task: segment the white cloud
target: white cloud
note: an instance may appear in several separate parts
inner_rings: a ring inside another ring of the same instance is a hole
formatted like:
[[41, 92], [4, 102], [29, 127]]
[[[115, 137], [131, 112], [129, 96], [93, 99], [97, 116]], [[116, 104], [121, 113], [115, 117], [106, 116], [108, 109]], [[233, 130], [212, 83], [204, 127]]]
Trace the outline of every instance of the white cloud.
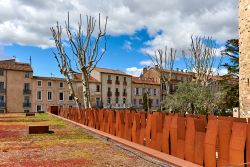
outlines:
[[218, 75], [218, 74], [222, 76], [223, 75], [227, 74], [228, 72], [229, 71], [225, 68], [215, 69], [214, 67], [213, 72], [214, 75]]
[[132, 43], [129, 41], [125, 41], [123, 45], [123, 48], [128, 51], [131, 51], [132, 49]]
[[[101, 0], [92, 1], [84, 0], [74, 0], [70, 1], [62, 0], [45, 1], [33, 0], [2, 0], [0, 3], [1, 8], [0, 13], [0, 43], [5, 45], [15, 43], [22, 45], [32, 45], [44, 48], [54, 44], [50, 41], [51, 35], [49, 27], [54, 26], [57, 20], [63, 25], [69, 10], [73, 28], [79, 19], [79, 12], [84, 16], [87, 14], [97, 17], [101, 12], [103, 21], [105, 16], [109, 16], [107, 28], [108, 33], [112, 35], [117, 35], [128, 34], [132, 36], [139, 30], [146, 28], [151, 36], [152, 40], [147, 41], [143, 49], [146, 53], [159, 48], [163, 48], [166, 45], [178, 49], [186, 47], [190, 40], [190, 35], [194, 34], [201, 35], [209, 35], [220, 41], [224, 41], [227, 39], [238, 37], [238, 1], [234, 0], [211, 0], [207, 1], [203, 0], [164, 0], [109, 0], [105, 1]], [[161, 34], [157, 34], [160, 30]]]
[[150, 60], [143, 60], [142, 62], [141, 60], [139, 64], [143, 66], [152, 66], [153, 64], [154, 63]]
[[126, 73], [127, 73], [134, 76], [140, 76], [140, 74], [141, 74], [143, 69], [141, 68], [133, 67], [129, 67], [131, 68], [126, 68]]

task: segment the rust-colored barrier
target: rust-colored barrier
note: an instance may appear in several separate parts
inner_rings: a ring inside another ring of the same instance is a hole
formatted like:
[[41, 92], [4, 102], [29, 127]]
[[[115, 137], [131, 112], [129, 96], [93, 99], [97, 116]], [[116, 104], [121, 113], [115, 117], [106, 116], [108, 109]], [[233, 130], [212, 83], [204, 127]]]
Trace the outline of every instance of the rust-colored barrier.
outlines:
[[196, 116], [190, 115], [170, 114], [166, 114], [159, 112], [150, 113], [125, 110], [116, 111], [107, 109], [87, 109], [67, 108], [59, 108], [57, 113], [60, 116], [110, 134], [151, 148], [197, 164], [208, 167], [234, 165], [243, 166], [250, 161], [250, 120], [229, 117], [215, 116], [208, 116], [208, 117], [200, 115]]
[[[247, 134], [246, 151], [246, 162], [250, 162], [250, 118], [248, 118]], [[248, 167], [250, 167], [250, 164], [248, 164]]]
[[186, 128], [185, 145], [185, 159], [191, 162], [194, 162], [194, 152], [195, 136], [195, 129], [194, 118], [192, 117], [187, 117], [186, 120]]
[[230, 141], [229, 150], [229, 164], [233, 166], [237, 166], [240, 164], [244, 164], [244, 152], [246, 139], [247, 125], [247, 124], [239, 122], [234, 122], [232, 126], [232, 133]]
[[202, 119], [194, 119], [195, 129], [195, 136], [194, 153], [194, 163], [201, 165], [203, 165], [204, 159], [204, 148], [205, 132], [205, 121]]
[[216, 146], [218, 139], [218, 121], [215, 119], [209, 119], [208, 121], [206, 134], [205, 136], [204, 149], [205, 166], [208, 167], [215, 167], [216, 165]]

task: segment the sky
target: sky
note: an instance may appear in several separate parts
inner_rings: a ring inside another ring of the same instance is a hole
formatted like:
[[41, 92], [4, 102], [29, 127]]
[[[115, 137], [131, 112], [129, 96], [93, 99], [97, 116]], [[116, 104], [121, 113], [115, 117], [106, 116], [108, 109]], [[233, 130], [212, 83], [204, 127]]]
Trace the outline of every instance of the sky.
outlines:
[[[97, 0], [93, 1], [85, 0], [48, 0], [44, 1], [38, 0], [0, 0], [0, 59], [16, 58], [17, 61], [25, 62], [29, 62], [31, 57], [34, 75], [45, 76], [61, 76], [51, 50], [55, 50], [50, 27], [55, 26], [57, 21], [64, 26], [68, 11], [70, 14], [70, 21], [73, 28], [78, 23], [80, 12], [83, 16], [90, 15], [98, 18], [99, 12], [101, 15], [101, 23], [103, 23], [108, 15], [107, 32], [108, 37], [106, 53], [98, 65], [99, 67], [110, 68], [120, 70], [136, 76], [140, 75], [143, 67], [151, 65], [150, 60], [148, 55], [153, 54], [155, 50], [164, 48], [165, 46], [177, 49], [177, 57], [174, 68], [185, 69], [185, 64], [180, 57], [182, 50], [187, 50], [190, 44], [190, 35], [212, 36], [217, 42], [219, 47], [218, 50], [223, 49], [224, 44], [227, 39], [238, 38], [238, 0], [144, 0]], [[225, 69], [221, 69], [220, 73], [225, 73]]]

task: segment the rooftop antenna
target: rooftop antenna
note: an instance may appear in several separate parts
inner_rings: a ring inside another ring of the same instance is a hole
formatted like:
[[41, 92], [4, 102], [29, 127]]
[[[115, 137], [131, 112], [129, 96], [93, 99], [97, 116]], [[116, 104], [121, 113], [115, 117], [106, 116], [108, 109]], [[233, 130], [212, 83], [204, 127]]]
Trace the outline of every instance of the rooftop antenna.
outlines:
[[29, 59], [30, 63], [30, 66], [32, 66], [32, 60], [31, 55]]
[[50, 73], [51, 77], [51, 78], [55, 75], [53, 73]]

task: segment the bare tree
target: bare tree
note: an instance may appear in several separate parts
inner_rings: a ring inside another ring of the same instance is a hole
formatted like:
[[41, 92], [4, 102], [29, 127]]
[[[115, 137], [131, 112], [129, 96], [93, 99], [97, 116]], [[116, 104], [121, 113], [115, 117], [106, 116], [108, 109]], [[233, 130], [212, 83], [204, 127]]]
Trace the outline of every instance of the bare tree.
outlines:
[[211, 37], [191, 36], [191, 41], [190, 48], [187, 52], [183, 51], [183, 57], [185, 61], [187, 69], [191, 71], [194, 71], [197, 84], [198, 83], [200, 83], [205, 86], [209, 86], [214, 81], [210, 79], [213, 74], [213, 73], [217, 73], [221, 65], [222, 61], [222, 56], [218, 55], [217, 54], [217, 50], [218, 48], [215, 40]]
[[[57, 50], [57, 54], [53, 52], [56, 59], [61, 72], [65, 77], [69, 86], [70, 92], [79, 106], [79, 101], [74, 92], [72, 84], [72, 75], [73, 73], [71, 60], [73, 59], [75, 63], [75, 69], [81, 73], [81, 78], [83, 94], [83, 108], [91, 108], [90, 99], [89, 78], [90, 74], [94, 69], [105, 53], [106, 51], [106, 41], [107, 43], [106, 33], [107, 21], [108, 17], [106, 17], [103, 30], [101, 27], [101, 19], [99, 13], [97, 35], [95, 38], [93, 34], [95, 31], [96, 23], [96, 19], [91, 16], [86, 16], [86, 32], [83, 31], [83, 26], [81, 14], [78, 24], [77, 30], [73, 31], [75, 30], [70, 26], [69, 16], [68, 12], [68, 18], [65, 22], [65, 27], [70, 46], [71, 51], [72, 55], [71, 58], [65, 51], [65, 47], [62, 40], [62, 29], [58, 22], [56, 27], [50, 27], [56, 46]], [[100, 45], [101, 41], [103, 44], [103, 46], [100, 51]]]
[[[170, 92], [170, 87], [172, 76], [173, 69], [177, 50], [175, 50], [172, 48], [171, 47], [169, 52], [168, 54], [167, 47], [164, 48], [166, 49], [159, 49], [156, 51], [154, 56], [150, 56], [151, 59], [155, 68], [158, 72], [159, 73], [161, 82], [164, 87], [165, 92], [162, 92], [165, 96], [169, 94]], [[163, 101], [165, 99], [164, 97]]]

